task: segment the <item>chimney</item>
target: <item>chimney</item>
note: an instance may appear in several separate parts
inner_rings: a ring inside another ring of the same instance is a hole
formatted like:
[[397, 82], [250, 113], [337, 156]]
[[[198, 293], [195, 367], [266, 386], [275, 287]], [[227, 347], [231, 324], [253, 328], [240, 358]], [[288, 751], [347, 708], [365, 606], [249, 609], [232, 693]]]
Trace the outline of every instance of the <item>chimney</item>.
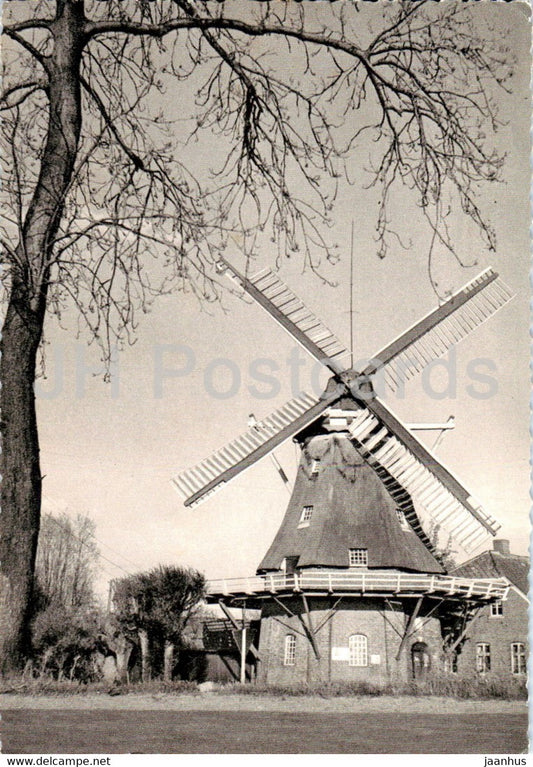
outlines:
[[510, 555], [510, 545], [509, 540], [505, 539], [493, 539], [493, 551], [497, 552], [503, 555]]

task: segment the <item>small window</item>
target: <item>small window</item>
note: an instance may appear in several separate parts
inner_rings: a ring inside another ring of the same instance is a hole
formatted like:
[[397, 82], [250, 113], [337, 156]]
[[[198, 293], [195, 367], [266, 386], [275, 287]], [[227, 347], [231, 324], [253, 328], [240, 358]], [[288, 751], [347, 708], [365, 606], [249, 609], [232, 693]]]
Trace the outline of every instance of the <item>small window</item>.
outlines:
[[517, 642], [511, 644], [511, 666], [512, 674], [516, 675], [525, 674], [526, 672], [526, 662], [525, 647], [524, 643]]
[[490, 608], [490, 617], [499, 617], [503, 616], [503, 605], [502, 601], [499, 601], [491, 603]]
[[368, 564], [367, 549], [361, 548], [354, 548], [349, 550], [349, 566], [352, 567], [365, 566]]
[[313, 512], [314, 507], [312, 505], [304, 506], [301, 515], [299, 522], [300, 526], [308, 525], [311, 519]]
[[476, 646], [476, 669], [478, 673], [485, 673], [490, 671], [491, 664], [490, 647], [490, 643], [478, 643]]
[[315, 479], [318, 477], [319, 471], [319, 461], [315, 459], [314, 459], [311, 464], [310, 471], [310, 478]]
[[295, 666], [295, 660], [296, 638], [293, 634], [288, 634], [285, 636], [284, 653], [284, 657], [283, 666]]
[[368, 665], [368, 659], [367, 636], [360, 634], [354, 634], [349, 637], [349, 665], [361, 667]]

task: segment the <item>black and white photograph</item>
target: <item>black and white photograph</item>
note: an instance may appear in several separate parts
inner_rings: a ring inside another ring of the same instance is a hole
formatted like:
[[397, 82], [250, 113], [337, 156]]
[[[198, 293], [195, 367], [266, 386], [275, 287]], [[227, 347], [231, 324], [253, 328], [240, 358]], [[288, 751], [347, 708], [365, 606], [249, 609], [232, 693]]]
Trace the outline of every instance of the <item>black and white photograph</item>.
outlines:
[[526, 764], [529, 747], [527, 698], [530, 508], [530, 239], [531, 7], [518, 0], [3, 0], [0, 104], [2, 307], [1, 333], [0, 693], [2, 765], [15, 764], [9, 755], [32, 755], [34, 765], [171, 763], [179, 755], [356, 755], [400, 765], [407, 755], [450, 756], [465, 765]]

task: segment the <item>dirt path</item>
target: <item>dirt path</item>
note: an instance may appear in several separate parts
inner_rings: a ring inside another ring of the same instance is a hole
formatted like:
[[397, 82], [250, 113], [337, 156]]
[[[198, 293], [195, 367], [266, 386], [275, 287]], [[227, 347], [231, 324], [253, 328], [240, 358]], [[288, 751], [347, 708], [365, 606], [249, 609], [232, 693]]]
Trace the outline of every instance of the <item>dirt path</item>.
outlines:
[[404, 712], [408, 713], [491, 714], [495, 713], [518, 714], [527, 713], [527, 701], [481, 700], [461, 700], [443, 697], [375, 696], [323, 698], [319, 696], [283, 697], [220, 694], [211, 693], [174, 694], [130, 694], [113, 696], [106, 694], [36, 696], [12, 694], [0, 695], [0, 710], [51, 710], [55, 709], [84, 710], [195, 711], [212, 711], [241, 712], [248, 711], [313, 713], [317, 712], [344, 713], [395, 713]]

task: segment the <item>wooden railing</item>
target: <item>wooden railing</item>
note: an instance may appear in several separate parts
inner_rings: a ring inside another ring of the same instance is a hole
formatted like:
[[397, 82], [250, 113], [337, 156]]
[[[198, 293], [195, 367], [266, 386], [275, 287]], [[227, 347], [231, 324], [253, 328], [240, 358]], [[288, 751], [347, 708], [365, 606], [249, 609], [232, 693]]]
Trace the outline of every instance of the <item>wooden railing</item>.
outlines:
[[217, 580], [209, 581], [207, 585], [207, 596], [251, 595], [266, 596], [280, 592], [288, 592], [313, 591], [331, 593], [342, 592], [367, 593], [389, 593], [394, 594], [405, 593], [450, 595], [487, 599], [505, 599], [510, 585], [506, 579], [475, 579], [451, 576], [410, 573], [396, 571], [336, 570], [305, 570], [297, 573], [274, 573], [246, 578]]

